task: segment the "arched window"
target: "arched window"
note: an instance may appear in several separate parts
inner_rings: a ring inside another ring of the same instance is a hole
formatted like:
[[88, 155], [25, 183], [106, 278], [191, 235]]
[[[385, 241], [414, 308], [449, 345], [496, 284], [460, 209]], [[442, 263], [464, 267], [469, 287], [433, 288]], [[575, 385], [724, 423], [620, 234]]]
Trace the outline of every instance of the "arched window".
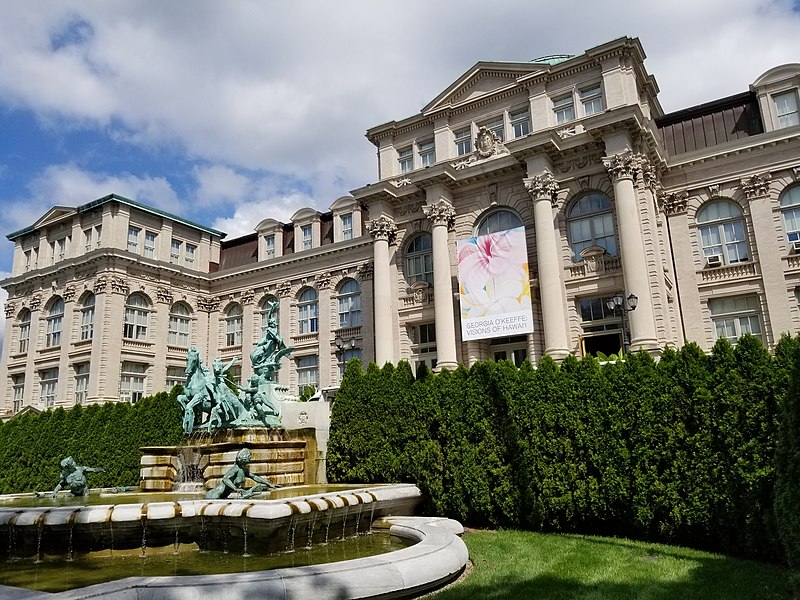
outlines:
[[60, 345], [64, 311], [64, 303], [63, 299], [59, 297], [52, 302], [48, 311], [46, 325], [46, 336], [45, 347], [52, 347]]
[[168, 345], [184, 348], [188, 348], [189, 344], [190, 332], [191, 312], [188, 306], [181, 301], [172, 305], [169, 316], [168, 339]]
[[301, 294], [298, 299], [298, 330], [299, 334], [313, 333], [318, 331], [318, 296], [316, 291], [312, 288], [306, 288]]
[[339, 325], [340, 328], [361, 326], [361, 295], [359, 283], [353, 279], [347, 279], [339, 286], [338, 295], [338, 303]]
[[18, 316], [18, 353], [27, 353], [29, 344], [30, 333], [31, 313], [29, 309], [23, 309]]
[[147, 298], [143, 294], [135, 293], [128, 296], [125, 307], [125, 315], [123, 329], [123, 337], [128, 339], [141, 340], [145, 340], [147, 336], [147, 332], [149, 316], [149, 303]]
[[598, 192], [593, 192], [583, 196], [573, 203], [568, 213], [568, 228], [573, 260], [577, 262], [581, 260], [580, 253], [588, 247], [597, 246], [604, 248], [609, 255], [617, 256], [617, 247], [611, 201], [606, 195]]
[[476, 229], [475, 235], [479, 236], [515, 228], [523, 225], [522, 221], [515, 212], [505, 209], [501, 209], [494, 211], [487, 215], [481, 220]]
[[420, 281], [424, 281], [433, 286], [433, 267], [432, 238], [429, 233], [423, 233], [411, 239], [406, 245], [405, 250], [406, 280], [410, 284]]
[[225, 314], [226, 347], [242, 346], [243, 312], [242, 307], [238, 304], [233, 304], [228, 307]]
[[90, 293], [85, 296], [81, 305], [81, 315], [80, 340], [89, 340], [93, 338], [93, 327], [95, 312], [95, 294]]
[[279, 300], [274, 296], [267, 296], [259, 305], [261, 337], [263, 337], [267, 330], [269, 325], [270, 311], [272, 307], [274, 307], [272, 315], [275, 322], [276, 327], [279, 331], [279, 325], [280, 321], [279, 316]]
[[[796, 185], [784, 191], [780, 197], [779, 204], [782, 211], [785, 230], [790, 249], [794, 249], [795, 243], [800, 243], [800, 187]], [[795, 249], [800, 250], [800, 245]]]
[[703, 255], [708, 266], [717, 266], [725, 264], [733, 264], [749, 260], [749, 254], [746, 242], [743, 216], [741, 208], [733, 202], [726, 200], [714, 200], [703, 206], [696, 216], [699, 232]]

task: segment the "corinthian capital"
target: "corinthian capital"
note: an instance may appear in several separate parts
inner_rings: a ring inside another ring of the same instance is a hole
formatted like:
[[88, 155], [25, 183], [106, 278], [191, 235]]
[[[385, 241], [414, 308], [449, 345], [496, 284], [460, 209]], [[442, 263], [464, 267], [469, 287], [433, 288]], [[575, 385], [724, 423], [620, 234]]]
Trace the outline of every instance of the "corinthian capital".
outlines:
[[553, 207], [557, 205], [557, 195], [559, 190], [559, 186], [551, 172], [545, 170], [542, 174], [523, 179], [525, 187], [533, 201], [548, 199]]
[[367, 229], [375, 241], [381, 240], [392, 241], [396, 235], [397, 229], [396, 225], [393, 220], [385, 216], [382, 216], [367, 223]]
[[756, 174], [749, 178], [745, 178], [741, 179], [741, 186], [748, 200], [768, 195], [771, 177], [771, 173], [766, 173], [762, 174]]
[[661, 192], [658, 197], [659, 205], [667, 215], [671, 215], [686, 212], [688, 201], [688, 192], [684, 190], [673, 192]]
[[449, 228], [454, 224], [455, 218], [455, 210], [451, 204], [443, 199], [433, 204], [422, 207], [423, 212], [428, 219], [430, 219], [434, 226], [443, 225]]
[[639, 156], [630, 151], [625, 151], [602, 159], [604, 165], [613, 181], [628, 179], [634, 180], [639, 166]]

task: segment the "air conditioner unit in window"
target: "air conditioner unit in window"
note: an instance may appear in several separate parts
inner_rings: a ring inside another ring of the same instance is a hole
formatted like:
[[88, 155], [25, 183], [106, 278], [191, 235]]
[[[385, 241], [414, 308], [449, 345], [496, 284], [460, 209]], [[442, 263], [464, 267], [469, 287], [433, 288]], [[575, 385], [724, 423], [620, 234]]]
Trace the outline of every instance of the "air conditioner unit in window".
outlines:
[[800, 240], [796, 240], [792, 242], [792, 248], [793, 252], [798, 253], [800, 253]]
[[722, 265], [722, 256], [718, 254], [710, 255], [706, 257], [707, 262], [707, 266], [712, 267], [717, 267]]

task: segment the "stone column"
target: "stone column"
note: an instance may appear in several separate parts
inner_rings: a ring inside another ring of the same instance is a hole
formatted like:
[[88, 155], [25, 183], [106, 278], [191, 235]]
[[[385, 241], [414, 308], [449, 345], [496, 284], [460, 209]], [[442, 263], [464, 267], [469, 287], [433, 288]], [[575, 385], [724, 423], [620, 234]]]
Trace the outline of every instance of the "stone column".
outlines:
[[439, 185], [426, 189], [428, 205], [423, 206], [423, 212], [432, 222], [433, 277], [434, 281], [434, 305], [437, 359], [437, 370], [445, 369], [454, 370], [458, 367], [457, 361], [451, 266], [448, 237], [448, 231], [454, 225], [455, 211], [451, 203], [443, 198], [443, 193], [449, 195], [449, 190], [442, 190]]
[[557, 200], [558, 185], [551, 173], [545, 169], [542, 174], [530, 177], [523, 181], [530, 195], [534, 208], [534, 219], [542, 316], [544, 327], [545, 354], [559, 361], [570, 355], [565, 302], [563, 293], [562, 264], [553, 213]]
[[374, 240], [374, 271], [373, 275], [375, 340], [375, 363], [380, 366], [394, 361], [393, 350], [393, 321], [391, 311], [392, 302], [391, 291], [389, 244], [395, 237], [397, 229], [393, 220], [384, 215], [369, 222], [368, 229]]
[[639, 299], [637, 309], [628, 313], [631, 337], [631, 349], [636, 350], [643, 349], [652, 350], [657, 348], [657, 341], [654, 314], [644, 244], [634, 180], [638, 171], [640, 159], [630, 149], [602, 159], [604, 164], [613, 182], [622, 268], [625, 286], [624, 295], [635, 294]]

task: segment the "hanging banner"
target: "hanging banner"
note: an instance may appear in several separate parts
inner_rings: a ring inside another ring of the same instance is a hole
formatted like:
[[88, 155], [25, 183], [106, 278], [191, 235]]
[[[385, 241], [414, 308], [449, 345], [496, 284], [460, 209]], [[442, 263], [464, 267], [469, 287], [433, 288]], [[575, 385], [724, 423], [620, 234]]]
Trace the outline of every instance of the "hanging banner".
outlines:
[[458, 241], [457, 245], [462, 337], [464, 341], [524, 334], [533, 331], [533, 323], [526, 240], [524, 226]]

